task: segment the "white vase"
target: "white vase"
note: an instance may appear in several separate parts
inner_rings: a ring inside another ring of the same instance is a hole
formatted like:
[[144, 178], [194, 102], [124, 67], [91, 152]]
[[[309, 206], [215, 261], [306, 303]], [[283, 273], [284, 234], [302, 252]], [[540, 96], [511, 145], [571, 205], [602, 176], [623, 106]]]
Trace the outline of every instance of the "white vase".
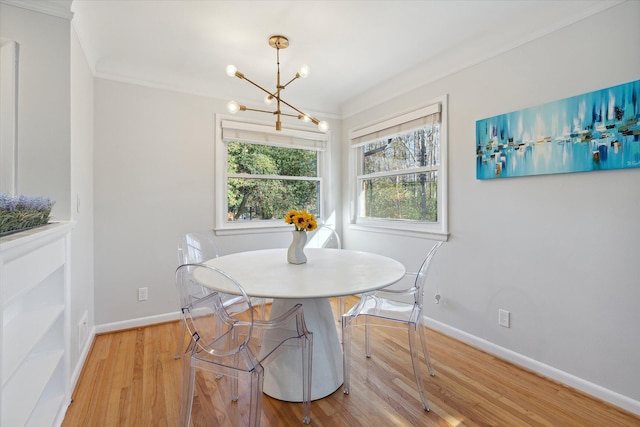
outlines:
[[288, 249], [287, 255], [287, 259], [289, 263], [294, 264], [302, 264], [307, 262], [307, 259], [304, 253], [304, 249], [307, 239], [307, 235], [306, 231], [293, 230], [293, 239], [291, 244]]

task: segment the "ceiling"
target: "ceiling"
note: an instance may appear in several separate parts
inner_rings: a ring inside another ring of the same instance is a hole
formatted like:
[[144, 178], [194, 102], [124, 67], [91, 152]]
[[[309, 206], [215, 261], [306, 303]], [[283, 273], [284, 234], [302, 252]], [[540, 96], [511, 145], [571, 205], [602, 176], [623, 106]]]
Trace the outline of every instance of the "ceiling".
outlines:
[[269, 35], [280, 34], [289, 37], [290, 47], [280, 52], [282, 80], [287, 82], [303, 63], [311, 68], [310, 77], [293, 82], [283, 93], [283, 100], [320, 117], [346, 117], [374, 101], [371, 97], [383, 99], [399, 91], [411, 89], [467, 67], [620, 3], [616, 1], [524, 1], [486, 0], [464, 1], [304, 1], [122, 0], [74, 0], [70, 8], [74, 13], [73, 24], [95, 76], [226, 99], [234, 99], [251, 107], [261, 108], [263, 94], [250, 84], [225, 75], [225, 66], [233, 64], [250, 79], [270, 90], [275, 90], [276, 51], [268, 45]]

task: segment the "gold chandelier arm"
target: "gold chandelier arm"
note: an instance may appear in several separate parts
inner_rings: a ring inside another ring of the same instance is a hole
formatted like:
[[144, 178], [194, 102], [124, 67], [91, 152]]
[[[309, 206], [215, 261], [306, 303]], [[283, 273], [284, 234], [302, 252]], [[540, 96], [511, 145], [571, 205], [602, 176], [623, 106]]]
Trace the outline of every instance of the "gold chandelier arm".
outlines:
[[[307, 114], [292, 105], [281, 99], [279, 100], [284, 104], [297, 112], [301, 115], [306, 117], [310, 120], [315, 124], [317, 125], [320, 121], [314, 117]], [[299, 116], [294, 116], [297, 117]]]
[[[302, 111], [279, 97], [276, 94], [272, 93], [258, 84], [254, 82], [238, 71], [234, 74], [239, 78], [248, 82], [258, 88], [278, 101], [282, 103], [300, 114], [300, 115], [305, 116], [316, 125], [319, 123], [319, 120], [314, 117], [307, 114]], [[247, 110], [255, 111], [259, 111], [277, 114], [277, 111], [275, 112], [263, 110], [259, 110], [251, 109], [247, 108]], [[287, 85], [299, 77], [297, 72], [296, 77], [294, 77], [291, 81], [287, 83]], [[296, 115], [289, 115], [288, 116], [300, 118]], [[286, 87], [286, 85], [283, 87], [282, 88]], [[280, 113], [284, 115], [286, 114]]]
[[300, 118], [300, 116], [299, 115], [284, 113], [281, 112], [280, 114], [284, 116], [286, 116], [296, 118]]
[[[305, 121], [310, 121], [317, 125], [320, 121], [308, 115], [302, 114], [294, 114], [284, 113], [280, 112], [280, 115], [299, 119]], [[243, 105], [239, 105], [239, 111], [250, 111], [266, 113], [274, 115], [278, 115], [278, 111], [274, 111], [259, 109], [250, 108]]]
[[245, 108], [240, 110], [243, 111], [247, 111], [262, 112], [272, 114], [274, 115], [278, 113], [276, 111], [272, 111], [266, 110], [249, 108], [245, 106], [242, 106]]
[[297, 74], [288, 82], [281, 87], [281, 89], [285, 89], [289, 84], [301, 77], [299, 73], [295, 73]]
[[274, 98], [277, 98], [277, 96], [261, 86], [251, 80], [238, 71], [235, 73], [236, 77], [237, 77], [248, 82], [264, 92]]

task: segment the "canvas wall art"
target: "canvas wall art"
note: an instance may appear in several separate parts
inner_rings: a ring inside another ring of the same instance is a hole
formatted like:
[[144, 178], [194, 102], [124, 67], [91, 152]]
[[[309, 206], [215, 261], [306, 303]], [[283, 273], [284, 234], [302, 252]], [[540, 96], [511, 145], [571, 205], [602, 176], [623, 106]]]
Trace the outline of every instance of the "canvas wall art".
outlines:
[[476, 121], [476, 165], [477, 179], [486, 179], [548, 174], [634, 168], [640, 168], [640, 80], [616, 86], [481, 120]]

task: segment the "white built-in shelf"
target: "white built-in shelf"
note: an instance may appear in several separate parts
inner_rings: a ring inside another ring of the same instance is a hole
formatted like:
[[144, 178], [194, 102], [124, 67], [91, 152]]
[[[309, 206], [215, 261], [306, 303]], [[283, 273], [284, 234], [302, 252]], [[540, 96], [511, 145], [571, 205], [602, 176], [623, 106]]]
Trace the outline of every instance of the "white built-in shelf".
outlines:
[[[3, 386], [37, 343], [40, 342], [45, 335], [50, 329], [56, 320], [60, 318], [64, 311], [64, 305], [55, 305], [50, 307], [46, 307], [38, 311], [31, 311], [22, 313], [17, 316], [5, 327], [6, 332], [3, 338], [2, 383]], [[30, 331], [30, 334], [25, 334], [24, 331]]]
[[25, 427], [40, 427], [46, 425], [56, 418], [59, 412], [61, 406], [64, 402], [65, 397], [63, 393], [58, 395], [41, 400], [31, 415]]
[[[34, 410], [42, 394], [50, 379], [60, 365], [64, 355], [64, 351], [57, 351], [30, 356], [16, 373], [15, 377], [3, 391], [2, 403], [3, 409], [0, 425], [5, 426], [24, 426]], [[50, 422], [41, 426], [50, 425]], [[60, 395], [63, 395], [62, 388]]]
[[69, 346], [69, 283], [70, 223], [58, 223], [0, 238], [0, 307], [2, 311], [0, 318], [0, 427], [58, 427], [61, 423], [70, 400]]

